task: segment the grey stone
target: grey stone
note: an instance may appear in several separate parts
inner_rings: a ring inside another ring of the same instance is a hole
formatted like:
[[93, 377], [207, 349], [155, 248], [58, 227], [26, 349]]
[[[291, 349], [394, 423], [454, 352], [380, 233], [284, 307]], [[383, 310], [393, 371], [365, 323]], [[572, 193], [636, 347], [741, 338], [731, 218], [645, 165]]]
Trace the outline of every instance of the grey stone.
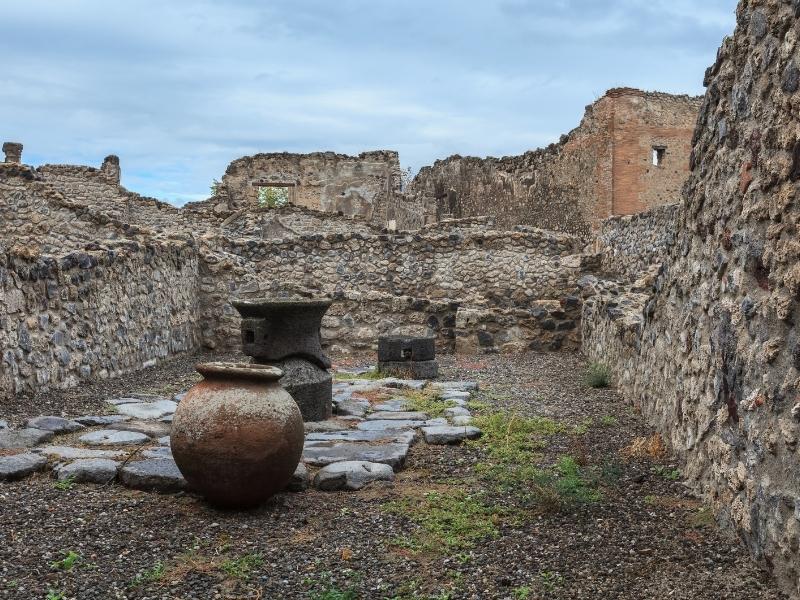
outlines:
[[297, 403], [304, 421], [320, 421], [330, 418], [332, 411], [332, 376], [328, 371], [317, 365], [300, 358], [286, 358], [288, 359], [268, 363], [255, 360], [261, 364], [269, 364], [282, 370], [284, 374], [280, 381], [281, 384]]
[[368, 420], [358, 424], [356, 429], [367, 431], [381, 431], [393, 429], [411, 429], [421, 427], [425, 424], [425, 421], [419, 420]]
[[313, 466], [323, 466], [333, 463], [345, 461], [367, 461], [387, 464], [397, 468], [401, 467], [405, 460], [410, 446], [406, 444], [375, 444], [340, 442], [310, 442], [303, 448], [303, 461]]
[[322, 421], [309, 421], [304, 423], [304, 429], [305, 433], [313, 433], [345, 430], [350, 429], [348, 425], [337, 420], [326, 420]]
[[163, 423], [167, 423], [171, 424], [173, 420], [175, 414], [171, 414], [161, 418], [159, 421]]
[[172, 459], [173, 457], [170, 446], [158, 446], [157, 447], [149, 448], [145, 450], [140, 455], [145, 458], [163, 458]]
[[0, 420], [0, 430], [7, 429], [8, 429], [8, 422], [4, 420]]
[[169, 435], [168, 435], [161, 437], [157, 440], [160, 445], [167, 446], [171, 446], [171, 439]]
[[41, 443], [48, 441], [54, 437], [54, 432], [31, 428], [27, 428], [19, 430], [5, 429], [0, 430], [0, 449], [19, 448], [29, 448]]
[[0, 481], [9, 481], [23, 478], [33, 473], [45, 469], [48, 460], [40, 454], [28, 453], [24, 453], [15, 455], [0, 457]]
[[473, 417], [469, 415], [459, 415], [461, 416], [456, 416], [452, 418], [452, 424], [455, 426], [466, 426], [471, 424], [473, 420]]
[[100, 430], [87, 433], [79, 438], [81, 442], [89, 445], [102, 446], [125, 445], [136, 445], [145, 443], [150, 441], [149, 436], [138, 432], [111, 430]]
[[336, 404], [336, 412], [340, 415], [363, 417], [370, 408], [371, 407], [370, 402], [366, 400], [350, 399]]
[[469, 426], [464, 427], [454, 426], [435, 426], [433, 427], [425, 427], [421, 429], [426, 443], [433, 445], [441, 445], [458, 443], [466, 439], [478, 439], [482, 434], [481, 430], [475, 427]]
[[438, 374], [438, 363], [434, 360], [427, 360], [423, 361], [380, 361], [378, 366], [379, 370], [397, 377], [406, 377], [413, 380], [434, 379]]
[[133, 417], [137, 419], [159, 419], [169, 414], [174, 413], [177, 407], [176, 403], [170, 400], [160, 400], [155, 402], [145, 402], [120, 404], [117, 408], [119, 413]]
[[62, 460], [89, 459], [98, 459], [103, 458], [107, 459], [118, 458], [126, 455], [126, 451], [101, 450], [71, 447], [67, 446], [46, 446], [35, 449], [36, 452]]
[[397, 420], [420, 421], [425, 421], [430, 417], [425, 413], [417, 411], [411, 412], [396, 412], [388, 411], [386, 412], [376, 412], [367, 416], [367, 421], [382, 420]]
[[451, 407], [444, 410], [444, 415], [447, 417], [471, 416], [471, 412], [467, 409], [463, 407]]
[[138, 420], [132, 420], [125, 422], [113, 423], [106, 427], [110, 430], [136, 432], [146, 435], [151, 438], [159, 438], [170, 434], [172, 425], [158, 421]]
[[449, 421], [443, 417], [432, 419], [427, 420], [424, 424], [424, 426], [429, 427], [433, 426], [448, 425]]
[[308, 434], [305, 438], [306, 442], [325, 441], [371, 442], [381, 441], [412, 444], [417, 434], [412, 430], [404, 429], [402, 430], [381, 430], [375, 431], [349, 430], [337, 432], [328, 432]]
[[169, 459], [150, 459], [141, 461], [128, 463], [119, 471], [119, 479], [125, 486], [137, 489], [165, 492], [173, 492], [187, 489], [187, 484], [174, 461]]
[[393, 481], [395, 476], [392, 468], [385, 464], [362, 461], [344, 461], [325, 466], [315, 475], [314, 486], [323, 491], [348, 490], [359, 490], [371, 483], [378, 481]]
[[310, 481], [310, 476], [307, 468], [304, 463], [300, 462], [297, 467], [288, 484], [286, 489], [291, 492], [300, 492], [304, 491], [309, 487]]
[[118, 415], [95, 415], [78, 417], [74, 420], [79, 423], [86, 426], [103, 426], [130, 420], [131, 416], [116, 414]]
[[432, 387], [448, 391], [473, 391], [478, 389], [478, 385], [477, 382], [465, 381], [439, 381], [437, 382], [430, 382]]
[[26, 420], [26, 427], [50, 431], [56, 434], [61, 434], [73, 432], [84, 428], [83, 425], [75, 421], [56, 416], [40, 416], [32, 418]]
[[177, 403], [181, 402], [188, 392], [189, 391], [183, 391], [185, 392], [178, 393], [173, 396], [172, 400]]
[[403, 389], [420, 390], [426, 386], [428, 382], [423, 379], [401, 379], [393, 377], [391, 377], [378, 380], [379, 387], [383, 387], [397, 389]]
[[143, 401], [139, 398], [129, 397], [118, 398], [109, 400], [107, 400], [107, 403], [117, 406], [125, 404], [137, 403], [141, 403]]
[[105, 484], [115, 479], [119, 465], [119, 462], [105, 458], [91, 458], [89, 459], [80, 459], [65, 465], [59, 465], [54, 470], [58, 480], [63, 480], [71, 478], [77, 483], [86, 483], [84, 482]]
[[375, 411], [396, 412], [405, 411], [408, 407], [409, 401], [403, 398], [394, 398], [376, 405], [373, 407]]
[[435, 357], [435, 337], [431, 336], [420, 337], [406, 336], [380, 336], [378, 339], [378, 345], [377, 352], [379, 364], [386, 362], [397, 362], [410, 361], [414, 362], [425, 361], [432, 361]]
[[452, 389], [448, 389], [442, 391], [438, 396], [443, 400], [469, 400], [471, 393], [467, 391], [463, 391]]

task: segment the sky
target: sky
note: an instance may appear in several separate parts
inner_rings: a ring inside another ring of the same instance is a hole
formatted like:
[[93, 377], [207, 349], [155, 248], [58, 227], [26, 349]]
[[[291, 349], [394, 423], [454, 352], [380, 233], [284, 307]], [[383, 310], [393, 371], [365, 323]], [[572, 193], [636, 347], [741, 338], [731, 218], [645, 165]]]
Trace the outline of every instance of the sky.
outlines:
[[551, 143], [579, 124], [585, 107], [612, 87], [626, 86], [674, 93], [703, 94], [702, 78], [724, 37], [734, 30], [736, 0], [138, 0], [129, 3], [102, 0], [4, 0], [0, 14], [0, 141], [22, 141], [26, 164], [61, 163], [99, 165], [108, 153], [120, 156], [123, 186], [177, 204], [208, 197], [211, 180], [221, 178], [229, 161], [259, 152], [307, 152], [327, 150], [350, 154], [377, 149], [399, 150], [401, 164], [414, 170], [450, 155], [497, 156], [518, 154]]

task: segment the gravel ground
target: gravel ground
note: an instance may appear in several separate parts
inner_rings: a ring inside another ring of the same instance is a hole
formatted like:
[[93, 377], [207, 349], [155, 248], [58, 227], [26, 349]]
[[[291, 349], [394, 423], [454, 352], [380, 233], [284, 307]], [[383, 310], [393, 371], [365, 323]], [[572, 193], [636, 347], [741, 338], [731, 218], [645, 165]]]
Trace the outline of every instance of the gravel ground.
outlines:
[[[325, 600], [404, 598], [467, 598], [784, 599], [736, 539], [721, 533], [679, 481], [663, 476], [674, 469], [667, 458], [653, 459], [638, 455], [623, 459], [619, 451], [652, 433], [614, 391], [589, 389], [580, 382], [586, 364], [577, 356], [568, 354], [528, 354], [520, 356], [441, 358], [443, 377], [480, 380], [479, 401], [527, 416], [547, 416], [583, 433], [555, 436], [542, 454], [544, 464], [567, 452], [589, 465], [615, 464], [615, 477], [604, 484], [602, 500], [555, 513], [521, 511], [519, 518], [497, 523], [499, 534], [457, 552], [413, 551], [397, 545], [397, 540], [419, 531], [408, 517], [385, 510], [391, 500], [418, 501], [427, 491], [465, 489], [480, 492], [473, 465], [484, 457], [482, 448], [415, 445], [394, 486], [374, 486], [359, 492], [283, 494], [253, 512], [218, 512], [190, 494], [158, 495], [112, 486], [79, 485], [59, 491], [45, 474], [0, 487], [0, 598], [40, 599], [49, 598], [108, 599], [303, 598]], [[45, 413], [73, 416], [102, 411], [105, 399], [134, 391], [163, 393], [182, 390], [195, 379], [190, 366], [210, 356], [196, 356], [175, 360], [148, 371], [70, 391], [39, 395], [12, 407], [0, 406], [0, 418], [19, 419]], [[52, 565], [71, 550], [78, 555], [70, 569]], [[248, 571], [246, 560], [258, 555]]]

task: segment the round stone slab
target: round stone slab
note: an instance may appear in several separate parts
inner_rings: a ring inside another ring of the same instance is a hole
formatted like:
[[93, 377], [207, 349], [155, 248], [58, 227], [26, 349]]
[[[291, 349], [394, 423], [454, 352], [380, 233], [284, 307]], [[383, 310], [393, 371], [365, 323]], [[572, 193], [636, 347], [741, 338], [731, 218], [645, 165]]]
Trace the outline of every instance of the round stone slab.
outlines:
[[119, 463], [113, 460], [102, 458], [95, 458], [93, 459], [80, 459], [66, 465], [59, 465], [54, 470], [58, 480], [64, 480], [70, 478], [77, 483], [83, 483], [87, 482], [105, 484], [113, 480], [116, 476]]
[[128, 431], [104, 430], [100, 430], [85, 434], [79, 438], [81, 442], [89, 445], [104, 446], [127, 445], [141, 444], [151, 441], [147, 435], [141, 433]]
[[151, 490], [163, 492], [174, 492], [186, 489], [187, 484], [175, 462], [169, 459], [151, 459], [127, 464], [119, 471], [119, 480], [128, 487], [145, 490]]
[[44, 442], [48, 441], [54, 437], [54, 432], [33, 428], [27, 428], [22, 430], [0, 429], [0, 449], [21, 448], [28, 448]]
[[323, 491], [348, 490], [358, 490], [375, 481], [393, 481], [395, 476], [393, 470], [389, 465], [363, 461], [345, 461], [328, 465], [320, 470], [315, 477], [314, 486]]
[[26, 453], [9, 456], [0, 457], [0, 481], [6, 480], [9, 481], [23, 478], [37, 471], [44, 469], [47, 463], [46, 458], [40, 454]]
[[117, 409], [119, 413], [130, 416], [137, 419], [159, 419], [167, 415], [175, 412], [177, 405], [174, 401], [168, 400], [161, 400], [154, 402], [149, 402], [129, 403], [118, 405]]

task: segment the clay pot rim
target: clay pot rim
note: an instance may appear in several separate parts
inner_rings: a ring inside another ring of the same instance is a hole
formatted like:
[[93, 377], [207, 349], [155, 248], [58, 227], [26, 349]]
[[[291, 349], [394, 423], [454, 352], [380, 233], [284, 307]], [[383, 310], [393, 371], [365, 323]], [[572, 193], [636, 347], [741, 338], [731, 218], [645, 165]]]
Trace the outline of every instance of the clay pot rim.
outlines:
[[205, 378], [246, 379], [260, 381], [276, 381], [283, 377], [284, 373], [281, 369], [270, 365], [264, 365], [248, 363], [209, 362], [197, 364], [194, 368]]

